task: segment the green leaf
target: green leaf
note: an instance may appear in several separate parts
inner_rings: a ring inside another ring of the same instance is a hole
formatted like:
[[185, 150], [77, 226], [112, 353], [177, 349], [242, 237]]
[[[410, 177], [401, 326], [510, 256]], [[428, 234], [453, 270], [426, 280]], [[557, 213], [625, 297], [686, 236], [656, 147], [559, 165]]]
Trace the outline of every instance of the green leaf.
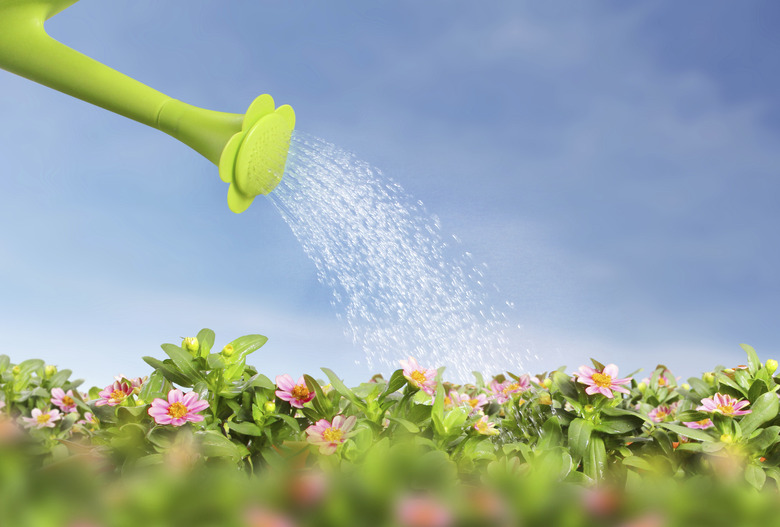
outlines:
[[49, 381], [51, 388], [58, 387], [62, 387], [68, 379], [72, 373], [72, 371], [68, 369], [62, 369], [52, 376]]
[[203, 454], [207, 457], [227, 457], [237, 463], [250, 453], [245, 446], [234, 443], [217, 431], [208, 430], [196, 433], [199, 438]]
[[446, 414], [443, 423], [446, 435], [459, 435], [462, 431], [462, 427], [468, 418], [469, 414], [468, 410], [462, 407], [456, 407]]
[[230, 359], [237, 362], [245, 359], [249, 355], [261, 347], [267, 342], [268, 338], [265, 336], [257, 334], [253, 334], [240, 337], [229, 343], [234, 350], [234, 352]]
[[698, 402], [703, 398], [709, 397], [714, 391], [712, 387], [700, 378], [693, 377], [688, 379], [688, 383], [691, 387], [693, 392], [698, 396]]
[[585, 455], [590, 442], [592, 433], [594, 429], [593, 423], [580, 418], [572, 420], [568, 430], [568, 445], [571, 450], [576, 464]]
[[199, 381], [206, 381], [205, 377], [196, 369], [192, 356], [186, 351], [179, 346], [167, 343], [160, 346], [171, 359], [180, 372], [188, 381], [187, 386], [191, 386]]
[[771, 426], [760, 431], [756, 436], [751, 438], [748, 442], [748, 447], [755, 453], [763, 453], [774, 444], [780, 441], [780, 426]]
[[752, 464], [745, 467], [745, 480], [758, 490], [761, 490], [766, 480], [766, 474], [762, 468]]
[[431, 410], [431, 419], [433, 423], [434, 429], [437, 435], [442, 436], [446, 435], [446, 432], [444, 424], [444, 385], [438, 381], [436, 387], [436, 392]]
[[315, 395], [311, 402], [313, 407], [321, 416], [331, 418], [330, 413], [332, 409], [332, 405], [329, 399], [325, 396], [319, 383], [315, 379], [310, 376], [305, 374], [303, 377], [308, 389], [316, 394]]
[[4, 372], [9, 368], [10, 364], [10, 357], [4, 354], [0, 354], [0, 375]]
[[641, 428], [643, 420], [633, 417], [623, 416], [621, 417], [603, 417], [601, 423], [595, 426], [595, 430], [606, 433], [611, 435], [626, 434]]
[[563, 395], [567, 398], [576, 401], [578, 400], [578, 392], [570, 376], [562, 372], [558, 371], [552, 373], [552, 379], [554, 384]]
[[606, 466], [606, 450], [604, 440], [598, 436], [592, 436], [587, 447], [585, 456], [583, 458], [583, 472], [589, 477], [596, 481], [600, 481], [603, 479]]
[[207, 355], [206, 359], [209, 370], [215, 370], [224, 369], [227, 365], [222, 355], [218, 353], [214, 353], [216, 354], [211, 354]]
[[659, 423], [658, 426], [665, 428], [680, 435], [706, 442], [712, 442], [716, 439], [704, 430], [700, 429], [695, 429], [673, 424], [665, 423]]
[[542, 427], [540, 439], [537, 446], [542, 449], [552, 448], [561, 445], [563, 441], [563, 434], [561, 426], [557, 416], [552, 416], [546, 420]]
[[417, 425], [405, 419], [394, 417], [388, 417], [389, 421], [394, 422], [399, 424], [409, 432], [413, 434], [419, 433], [420, 429]]
[[778, 396], [773, 392], [767, 392], [760, 396], [751, 407], [751, 413], [744, 416], [739, 423], [743, 434], [748, 436], [761, 425], [777, 417], [780, 406], [778, 402]]
[[641, 457], [637, 456], [631, 456], [623, 459], [622, 464], [626, 466], [629, 466], [643, 470], [652, 472], [654, 469], [652, 465], [648, 461]]
[[747, 390], [741, 386], [736, 382], [720, 371], [716, 376], [717, 381], [722, 385], [728, 386], [734, 390], [743, 397], [747, 398]]
[[229, 429], [244, 435], [255, 436], [259, 437], [263, 436], [263, 432], [261, 428], [254, 423], [246, 422], [228, 422], [227, 425]]
[[320, 368], [328, 377], [333, 388], [341, 395], [363, 410], [365, 409], [365, 405], [338, 377], [333, 371], [327, 368]]
[[751, 375], [755, 375], [757, 371], [761, 368], [761, 363], [754, 348], [746, 344], [740, 344], [740, 347], [747, 353], [748, 363], [748, 370]]
[[204, 357], [208, 355], [210, 351], [214, 344], [215, 339], [215, 335], [214, 331], [210, 329], [205, 328], [198, 331], [197, 337], [199, 344], [199, 351], [201, 356]]
[[758, 398], [765, 393], [769, 391], [769, 388], [766, 382], [760, 379], [755, 379], [750, 385], [748, 392], [748, 399], [752, 402], [750, 403], [755, 403]]
[[404, 377], [402, 368], [394, 371], [390, 378], [384, 391], [380, 396], [379, 399], [380, 402], [389, 395], [396, 392], [405, 386], [408, 382], [406, 378]]
[[155, 369], [143, 385], [139, 394], [139, 398], [148, 403], [151, 403], [153, 399], [158, 396], [164, 396], [163, 390], [165, 383], [165, 377], [161, 369]]
[[300, 432], [301, 430], [299, 422], [291, 416], [284, 414], [277, 414], [275, 415], [284, 421], [284, 422], [296, 432]]

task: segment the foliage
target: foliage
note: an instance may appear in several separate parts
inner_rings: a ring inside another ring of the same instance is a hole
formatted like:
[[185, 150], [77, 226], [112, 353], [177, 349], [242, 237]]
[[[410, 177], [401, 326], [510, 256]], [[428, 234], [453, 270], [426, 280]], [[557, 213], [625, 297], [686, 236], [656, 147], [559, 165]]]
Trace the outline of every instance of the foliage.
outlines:
[[[205, 329], [180, 344], [162, 344], [164, 358], [143, 357], [153, 370], [146, 378], [118, 378], [103, 390], [77, 391], [82, 381], [70, 381], [71, 373], [33, 359], [15, 364], [0, 354], [0, 501], [3, 510], [17, 510], [19, 525], [35, 523], [24, 514], [50, 514], [64, 525], [77, 518], [98, 518], [96, 525], [124, 525], [121, 514], [105, 514], [107, 489], [114, 489], [114, 507], [125, 508], [136, 524], [148, 504], [149, 514], [170, 515], [171, 499], [155, 499], [156, 493], [185, 496], [180, 521], [193, 515], [202, 526], [214, 512], [214, 525], [332, 525], [388, 518], [388, 525], [417, 525], [404, 515], [417, 509], [439, 514], [443, 525], [509, 525], [516, 521], [600, 525], [654, 514], [652, 505], [661, 503], [679, 519], [691, 513], [690, 504], [723, 493], [720, 504], [753, 502], [753, 513], [770, 511], [780, 485], [780, 410], [775, 360], [761, 362], [753, 349], [745, 345], [747, 365], [715, 369], [680, 385], [665, 366], [659, 364], [645, 380], [617, 379], [617, 367], [596, 362], [572, 375], [561, 369], [533, 377], [506, 372], [487, 381], [478, 373], [473, 384], [460, 386], [444, 381], [442, 371], [426, 370], [410, 359], [386, 380], [379, 375], [351, 389], [332, 371], [323, 367], [324, 378], [271, 379], [247, 363], [247, 356], [263, 346], [266, 336], [241, 336], [214, 353], [215, 332]], [[174, 390], [185, 392], [184, 402], [205, 400], [209, 407], [190, 414], [182, 426], [162, 424], [148, 412], [154, 400], [158, 408], [172, 408]], [[20, 506], [50, 488], [55, 499], [35, 513]], [[298, 510], [283, 523], [262, 523], [262, 514], [287, 514]], [[64, 406], [62, 395], [72, 397], [73, 406]], [[311, 500], [305, 508], [295, 500]]]

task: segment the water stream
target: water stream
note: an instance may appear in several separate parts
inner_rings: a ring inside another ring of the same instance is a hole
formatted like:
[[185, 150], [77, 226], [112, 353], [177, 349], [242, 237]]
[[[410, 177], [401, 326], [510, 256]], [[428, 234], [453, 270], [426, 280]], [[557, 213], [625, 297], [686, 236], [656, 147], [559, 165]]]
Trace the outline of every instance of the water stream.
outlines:
[[437, 218], [405, 192], [401, 186], [352, 154], [322, 140], [296, 131], [293, 136], [285, 176], [270, 197], [317, 268], [320, 281], [333, 291], [333, 303], [341, 319], [345, 321], [347, 334], [364, 350], [369, 368], [396, 369], [399, 360], [413, 355], [425, 367], [447, 366], [446, 378], [461, 382], [473, 381], [472, 371], [495, 373], [508, 369], [521, 372], [525, 350], [512, 349], [507, 334], [512, 325], [506, 315], [507, 306], [498, 309], [490, 303], [484, 276], [485, 266], [475, 264], [469, 252], [461, 252], [455, 237], [445, 241]]

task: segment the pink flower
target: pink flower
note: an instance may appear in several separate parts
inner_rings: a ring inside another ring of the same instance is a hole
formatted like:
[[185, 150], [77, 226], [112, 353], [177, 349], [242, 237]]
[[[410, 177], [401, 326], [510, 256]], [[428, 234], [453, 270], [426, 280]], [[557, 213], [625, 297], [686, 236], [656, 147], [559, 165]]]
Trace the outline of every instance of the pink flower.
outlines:
[[294, 383], [290, 375], [286, 374], [281, 376], [276, 376], [276, 384], [279, 389], [274, 392], [278, 398], [282, 400], [287, 401], [295, 408], [302, 408], [305, 403], [311, 401], [315, 396], [315, 392], [310, 392], [306, 384], [303, 376], [300, 377], [297, 383]]
[[83, 419], [77, 421], [76, 424], [83, 425], [89, 425], [87, 424], [93, 425], [97, 424], [97, 420], [91, 412], [86, 412]]
[[707, 429], [713, 427], [714, 425], [711, 419], [707, 418], [699, 421], [693, 422], [682, 422], [686, 427], [694, 429]]
[[628, 394], [628, 390], [621, 386], [630, 383], [630, 378], [618, 379], [618, 367], [613, 364], [608, 364], [601, 372], [587, 366], [581, 366], [577, 375], [577, 381], [588, 386], [585, 391], [589, 395], [600, 393], [608, 398], [613, 398], [613, 391]]
[[420, 389], [429, 394], [433, 394], [435, 390], [435, 384], [436, 370], [422, 368], [413, 357], [409, 357], [409, 359], [398, 361], [403, 369], [403, 374], [412, 386]]
[[482, 411], [482, 407], [488, 403], [488, 400], [485, 394], [480, 393], [476, 397], [466, 394], [459, 394], [456, 392], [450, 392], [450, 397], [458, 397], [459, 401], [454, 398], [454, 402], [462, 404], [467, 404], [470, 408], [469, 416]]
[[23, 417], [22, 419], [25, 423], [25, 427], [30, 428], [35, 428], [39, 429], [46, 428], [53, 428], [55, 425], [55, 421], [59, 420], [61, 417], [59, 410], [54, 409], [44, 413], [40, 409], [36, 408], [31, 411], [31, 417]]
[[351, 434], [350, 433], [356, 422], [356, 416], [346, 417], [338, 415], [333, 418], [332, 423], [324, 419], [319, 420], [316, 424], [308, 427], [305, 431], [308, 436], [307, 441], [312, 444], [319, 446], [319, 453], [329, 455], [334, 453], [339, 445], [345, 441]]
[[449, 509], [442, 503], [432, 497], [424, 495], [417, 496], [408, 496], [401, 498], [397, 506], [397, 515], [398, 523], [403, 527], [451, 527], [454, 523], [453, 516]]
[[105, 406], [103, 405], [115, 406], [119, 405], [129, 396], [133, 394], [133, 387], [130, 381], [124, 380], [122, 381], [116, 381], [102, 390], [99, 394], [100, 398], [96, 403], [97, 406]]
[[750, 403], [746, 400], [738, 400], [728, 395], [717, 393], [711, 398], [702, 399], [702, 405], [696, 408], [700, 411], [721, 413], [726, 416], [737, 416], [751, 413], [751, 410], [741, 410]]
[[659, 423], [663, 422], [674, 413], [674, 409], [668, 405], [660, 405], [652, 410], [648, 413], [648, 417], [655, 422]]
[[71, 413], [77, 411], [76, 403], [72, 389], [64, 392], [62, 388], [53, 388], [51, 392], [52, 396], [51, 403], [60, 408], [65, 413]]
[[132, 390], [135, 394], [139, 393], [141, 388], [143, 384], [148, 378], [148, 376], [144, 377], [139, 377], [132, 379], [128, 377], [123, 374], [119, 374], [121, 375], [115, 376], [115, 381], [119, 382], [123, 382], [130, 383]]
[[481, 419], [475, 423], [474, 428], [482, 435], [486, 435], [490, 436], [499, 434], [499, 431], [495, 428], [495, 424], [488, 421], [488, 416], [483, 415]]
[[185, 395], [178, 389], [174, 389], [169, 392], [167, 401], [157, 397], [152, 403], [147, 413], [153, 417], [156, 423], [164, 425], [169, 424], [173, 426], [181, 426], [187, 422], [199, 422], [204, 420], [204, 416], [197, 413], [209, 407], [208, 401], [199, 399], [197, 392], [190, 392]]
[[511, 394], [518, 393], [528, 390], [530, 387], [530, 377], [527, 375], [522, 375], [519, 380], [513, 382], [508, 380], [501, 383], [495, 380], [492, 381], [490, 385], [491, 396], [501, 405], [511, 399]]

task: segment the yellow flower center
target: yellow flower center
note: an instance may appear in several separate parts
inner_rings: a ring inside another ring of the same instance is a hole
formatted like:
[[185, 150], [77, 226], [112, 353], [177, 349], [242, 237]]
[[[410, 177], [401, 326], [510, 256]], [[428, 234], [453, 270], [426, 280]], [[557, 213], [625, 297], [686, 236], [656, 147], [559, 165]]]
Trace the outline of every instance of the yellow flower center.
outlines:
[[598, 387], [603, 387], [610, 388], [612, 380], [611, 376], [604, 374], [600, 372], [597, 372], [592, 375], [592, 379]]
[[696, 422], [696, 424], [703, 426], [705, 426], [709, 424], [711, 419], [707, 418]]
[[662, 387], [667, 385], [668, 383], [668, 382], [665, 377], [662, 376], [658, 378], [658, 385]]
[[71, 406], [75, 404], [75, 402], [73, 398], [69, 396], [66, 395], [62, 397], [62, 401], [63, 405], [67, 406]]
[[299, 400], [305, 400], [310, 394], [308, 388], [304, 385], [296, 385], [291, 392], [294, 397]]
[[666, 411], [662, 410], [658, 410], [656, 413], [656, 417], [659, 419], [663, 420], [664, 419], [669, 415]]
[[115, 390], [111, 393], [110, 398], [113, 400], [119, 402], [123, 401], [126, 396], [125, 392], [124, 392], [120, 390]]
[[341, 429], [330, 427], [325, 430], [322, 434], [323, 439], [330, 443], [338, 443], [342, 441], [343, 433]]
[[43, 424], [44, 424], [48, 423], [51, 417], [49, 413], [45, 413], [40, 415], [36, 418], [38, 423]]
[[425, 382], [427, 377], [425, 375], [422, 371], [416, 370], [415, 371], [411, 373], [411, 377], [417, 384], [421, 384]]
[[487, 423], [483, 421], [479, 421], [476, 423], [476, 427], [479, 432], [485, 434], [488, 430], [488, 423]]
[[477, 399], [469, 399], [468, 402], [472, 409], [476, 408], [478, 406], [479, 402], [479, 400]]
[[184, 417], [188, 412], [188, 408], [183, 404], [179, 402], [175, 402], [170, 405], [168, 411], [168, 415], [175, 419], [179, 419]]
[[503, 395], [507, 395], [519, 389], [519, 384], [517, 383], [512, 383], [503, 389]]
[[731, 415], [734, 411], [733, 405], [718, 405], [717, 409], [721, 411], [724, 415]]

